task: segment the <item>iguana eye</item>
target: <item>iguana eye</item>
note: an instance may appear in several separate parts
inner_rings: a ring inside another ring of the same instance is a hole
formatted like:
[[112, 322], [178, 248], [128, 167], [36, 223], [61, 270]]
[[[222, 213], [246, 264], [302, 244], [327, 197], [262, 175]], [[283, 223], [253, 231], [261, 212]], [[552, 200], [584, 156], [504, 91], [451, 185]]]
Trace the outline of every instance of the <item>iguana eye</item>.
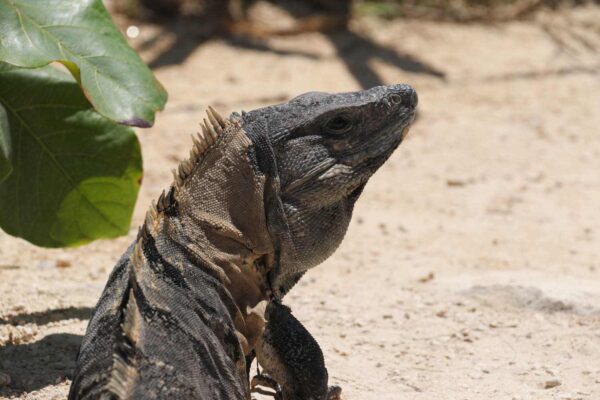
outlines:
[[336, 116], [327, 122], [325, 126], [326, 131], [330, 133], [337, 134], [341, 134], [345, 133], [350, 129], [352, 125], [350, 119], [344, 116]]

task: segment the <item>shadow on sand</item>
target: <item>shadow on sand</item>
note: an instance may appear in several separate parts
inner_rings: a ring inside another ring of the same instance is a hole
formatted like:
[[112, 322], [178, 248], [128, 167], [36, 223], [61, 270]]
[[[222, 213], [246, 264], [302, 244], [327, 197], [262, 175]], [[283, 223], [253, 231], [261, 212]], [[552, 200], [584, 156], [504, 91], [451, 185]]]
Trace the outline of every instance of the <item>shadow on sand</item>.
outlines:
[[[0, 372], [9, 375], [11, 382], [8, 387], [0, 387], [0, 397], [14, 395], [25, 392], [30, 392], [41, 389], [49, 385], [57, 384], [71, 377], [75, 367], [77, 354], [82, 339], [81, 335], [65, 333], [49, 334], [37, 342], [21, 344], [10, 344], [0, 347]], [[59, 321], [70, 319], [86, 320], [90, 318], [93, 309], [89, 307], [71, 307], [67, 308], [50, 310], [40, 312], [26, 313], [0, 318], [0, 324], [11, 325], [15, 326], [29, 324], [40, 326]]]
[[[336, 55], [343, 61], [349, 71], [364, 89], [388, 83], [383, 81], [370, 64], [372, 60], [380, 60], [407, 72], [429, 75], [441, 79], [445, 79], [445, 73], [421, 60], [417, 55], [401, 52], [395, 49], [377, 43], [370, 38], [355, 32], [347, 27], [342, 27], [336, 30], [322, 32], [331, 42], [336, 51]], [[147, 49], [153, 46], [164, 34], [174, 37], [170, 45], [156, 55], [149, 63], [151, 68], [156, 69], [182, 63], [199, 47], [211, 38], [199, 32], [189, 20], [165, 21], [162, 30], [158, 33], [141, 44], [140, 49]], [[284, 56], [299, 56], [318, 60], [321, 56], [307, 52], [277, 49], [270, 47], [267, 41], [245, 37], [223, 36], [222, 39], [226, 40], [231, 46], [263, 52], [268, 52]]]
[[38, 325], [44, 325], [53, 322], [69, 319], [75, 319], [86, 320], [90, 318], [93, 308], [87, 307], [68, 307], [68, 308], [49, 310], [38, 312], [17, 314], [17, 315], [1, 318], [0, 319], [0, 324], [21, 325], [32, 323]]
[[82, 339], [81, 335], [62, 333], [48, 335], [34, 343], [11, 345], [0, 347], [0, 370], [11, 377], [11, 382], [8, 388], [0, 388], [0, 396], [8, 396], [24, 392], [30, 392], [41, 389], [49, 385], [59, 383], [71, 377], [74, 371], [76, 363], [76, 356]]

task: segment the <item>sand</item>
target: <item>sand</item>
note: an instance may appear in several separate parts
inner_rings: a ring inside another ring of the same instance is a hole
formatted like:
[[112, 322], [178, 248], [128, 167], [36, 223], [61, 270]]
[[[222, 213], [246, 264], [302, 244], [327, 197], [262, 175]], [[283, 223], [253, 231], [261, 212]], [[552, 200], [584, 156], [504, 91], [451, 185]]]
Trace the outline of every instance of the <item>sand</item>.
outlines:
[[[46, 250], [0, 233], [0, 398], [61, 399], [66, 396], [76, 353], [90, 313], [115, 262], [133, 238], [149, 204], [170, 183], [170, 169], [186, 155], [204, 108], [210, 103], [224, 113], [279, 102], [307, 91], [346, 91], [377, 83], [410, 82], [420, 95], [419, 117], [406, 141], [366, 187], [343, 245], [330, 259], [309, 273], [285, 300], [323, 346], [331, 382], [342, 386], [344, 399], [515, 399], [600, 399], [600, 8], [590, 7], [537, 16], [535, 20], [492, 25], [363, 20], [353, 23], [352, 33], [332, 35], [311, 34], [266, 40], [264, 48], [216, 40], [197, 45], [183, 34], [169, 53], [178, 31], [161, 34], [154, 47], [142, 51], [171, 95], [169, 103], [153, 128], [139, 131], [145, 162], [145, 175], [129, 236], [69, 250]], [[140, 25], [141, 35], [131, 43], [139, 48], [159, 31], [156, 26]]]

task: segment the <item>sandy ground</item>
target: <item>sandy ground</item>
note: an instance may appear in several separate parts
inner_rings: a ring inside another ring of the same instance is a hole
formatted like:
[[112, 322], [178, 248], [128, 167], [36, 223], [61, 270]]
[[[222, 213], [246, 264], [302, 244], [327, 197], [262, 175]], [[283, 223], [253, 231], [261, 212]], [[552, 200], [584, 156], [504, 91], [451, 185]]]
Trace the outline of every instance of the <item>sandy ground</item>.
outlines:
[[[461, 25], [412, 21], [359, 21], [350, 33], [328, 36], [313, 34], [268, 40], [263, 47], [214, 40], [198, 46], [176, 31], [160, 35], [153, 48], [143, 52], [170, 93], [170, 102], [153, 129], [139, 132], [143, 147], [146, 172], [130, 236], [70, 250], [44, 250], [2, 234], [0, 240], [0, 396], [28, 399], [60, 399], [66, 396], [76, 353], [90, 312], [116, 259], [131, 241], [149, 203], [170, 181], [170, 169], [186, 154], [205, 105], [212, 104], [226, 112], [278, 102], [310, 90], [345, 91], [376, 83], [410, 82], [420, 93], [420, 114], [408, 139], [371, 181], [359, 202], [347, 238], [335, 256], [308, 274], [286, 301], [323, 346], [332, 382], [343, 386], [345, 399], [600, 399], [600, 9], [586, 8], [570, 14], [540, 15], [535, 21], [493, 25]], [[142, 26], [142, 35], [131, 43], [145, 47], [158, 28]]]

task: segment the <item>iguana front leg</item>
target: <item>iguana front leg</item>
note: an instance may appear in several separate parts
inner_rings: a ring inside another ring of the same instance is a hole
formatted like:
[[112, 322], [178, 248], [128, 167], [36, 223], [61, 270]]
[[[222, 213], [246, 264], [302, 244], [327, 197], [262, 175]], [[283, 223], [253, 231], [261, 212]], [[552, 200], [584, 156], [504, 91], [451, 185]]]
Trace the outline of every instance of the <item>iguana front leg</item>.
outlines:
[[266, 308], [265, 315], [267, 322], [263, 334], [259, 339], [255, 349], [258, 362], [264, 369], [263, 373], [253, 379], [252, 388], [256, 391], [257, 386], [266, 386], [275, 390], [274, 399], [291, 400], [335, 400], [340, 398], [341, 390], [337, 385], [328, 389], [328, 374], [321, 349], [313, 337], [291, 313], [290, 309], [274, 299]]

